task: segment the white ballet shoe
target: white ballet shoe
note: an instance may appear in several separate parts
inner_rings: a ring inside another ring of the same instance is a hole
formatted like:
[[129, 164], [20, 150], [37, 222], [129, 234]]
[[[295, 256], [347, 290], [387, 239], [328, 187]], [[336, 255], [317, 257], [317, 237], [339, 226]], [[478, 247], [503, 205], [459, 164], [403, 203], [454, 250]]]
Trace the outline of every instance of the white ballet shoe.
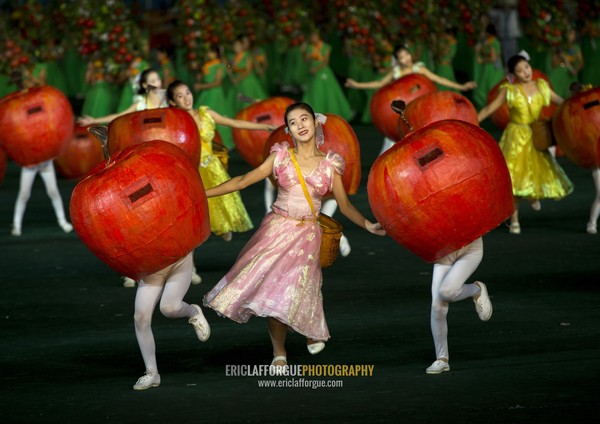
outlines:
[[[288, 365], [286, 356], [281, 355], [279, 356], [275, 356], [272, 361], [270, 366], [270, 370], [272, 374], [279, 375], [283, 375], [287, 373]], [[283, 364], [274, 364], [277, 362], [286, 362]]]
[[597, 234], [597, 225], [594, 223], [588, 222], [586, 229], [586, 233], [594, 235]]
[[192, 284], [196, 285], [201, 283], [202, 281], [202, 280], [201, 276], [197, 273], [195, 268], [194, 268], [191, 279]]
[[351, 251], [351, 247], [348, 240], [346, 236], [342, 234], [340, 241], [339, 250], [342, 257], [346, 257], [349, 255]]
[[11, 230], [11, 235], [17, 237], [22, 235], [21, 230], [20, 228], [14, 225], [13, 226]]
[[320, 342], [316, 342], [308, 344], [307, 345], [307, 350], [308, 350], [310, 354], [315, 355], [321, 352], [325, 347], [325, 342], [319, 341]]
[[129, 277], [124, 276], [123, 279], [123, 287], [128, 288], [132, 288], [136, 286], [136, 281], [133, 279]]
[[65, 233], [70, 233], [73, 229], [73, 225], [68, 222], [64, 221], [66, 222], [59, 222], [59, 225], [61, 228]]
[[222, 235], [221, 236], [224, 241], [231, 241], [232, 239], [232, 232], [228, 232]]
[[518, 222], [516, 223], [511, 223], [509, 228], [509, 232], [512, 234], [520, 234], [521, 232], [520, 224]]

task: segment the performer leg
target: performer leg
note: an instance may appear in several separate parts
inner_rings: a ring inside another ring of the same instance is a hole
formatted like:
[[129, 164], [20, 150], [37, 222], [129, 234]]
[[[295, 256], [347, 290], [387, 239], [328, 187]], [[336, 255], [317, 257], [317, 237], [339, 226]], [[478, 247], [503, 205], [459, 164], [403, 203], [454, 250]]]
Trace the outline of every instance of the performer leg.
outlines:
[[41, 165], [40, 173], [45, 185], [47, 194], [50, 198], [56, 215], [59, 226], [67, 233], [71, 232], [73, 228], [71, 224], [67, 222], [61, 196], [58, 188], [54, 166], [52, 161], [48, 161]]
[[167, 277], [160, 303], [160, 310], [163, 315], [168, 318], [180, 318], [184, 317], [191, 318], [199, 313], [192, 305], [182, 301], [190, 286], [193, 268], [193, 262], [191, 258], [191, 254], [183, 261], [179, 263], [171, 269]]
[[273, 348], [273, 355], [274, 359], [271, 365], [274, 365], [278, 368], [287, 365], [287, 356], [285, 346], [287, 331], [287, 325], [272, 317], [267, 318], [268, 329]]
[[460, 257], [450, 265], [442, 264], [434, 264], [432, 287], [431, 328], [435, 346], [437, 359], [449, 359], [447, 336], [447, 315], [450, 303], [479, 295], [481, 288], [476, 284], [464, 284], [477, 268], [483, 258], [483, 245], [482, 240], [478, 239], [470, 245]]
[[385, 137], [383, 142], [382, 147], [379, 154], [380, 155], [386, 151], [390, 148], [395, 144], [394, 140], [393, 140], [389, 138]]
[[[337, 208], [337, 202], [333, 199], [326, 199], [322, 204], [321, 208], [321, 212], [327, 215], [332, 217], [335, 212], [336, 212]], [[343, 233], [340, 240], [339, 252], [340, 251], [341, 256], [345, 257], [349, 255], [351, 251], [351, 247], [348, 239]]]
[[511, 221], [509, 229], [510, 234], [520, 234], [519, 211], [518, 212], [519, 207], [520, 199], [519, 197], [514, 197], [514, 211], [511, 217]]
[[590, 234], [597, 234], [597, 221], [600, 214], [600, 168], [597, 167], [592, 170], [592, 176], [594, 183], [596, 191], [596, 196], [592, 204], [590, 211], [590, 217], [588, 222], [586, 231]]
[[152, 331], [151, 326], [153, 312], [163, 291], [164, 286], [160, 284], [147, 284], [143, 278], [139, 282], [136, 294], [134, 319], [136, 336], [144, 362], [147, 374], [153, 372], [158, 373], [155, 351], [155, 342]]
[[270, 178], [266, 178], [265, 181], [264, 194], [264, 198], [266, 213], [272, 212], [271, 211], [271, 207], [274, 202], [276, 190], [275, 187], [271, 181]]
[[15, 236], [21, 236], [22, 222], [26, 207], [31, 194], [31, 190], [39, 167], [35, 166], [33, 167], [21, 167], [20, 182], [18, 195], [16, 200], [13, 218], [12, 235]]

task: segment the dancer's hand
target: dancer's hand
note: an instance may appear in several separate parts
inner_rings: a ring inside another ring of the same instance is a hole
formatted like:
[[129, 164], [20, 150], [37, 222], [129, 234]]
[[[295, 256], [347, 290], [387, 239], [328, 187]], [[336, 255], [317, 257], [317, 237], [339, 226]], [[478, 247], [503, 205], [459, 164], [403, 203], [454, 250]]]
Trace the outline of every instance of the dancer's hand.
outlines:
[[85, 115], [84, 116], [77, 118], [77, 124], [81, 126], [88, 126], [94, 124], [94, 118], [90, 117], [92, 116]]
[[374, 223], [369, 222], [371, 221], [365, 220], [365, 226], [368, 231], [373, 234], [377, 235], [382, 236], [386, 235], [386, 232], [378, 222]]

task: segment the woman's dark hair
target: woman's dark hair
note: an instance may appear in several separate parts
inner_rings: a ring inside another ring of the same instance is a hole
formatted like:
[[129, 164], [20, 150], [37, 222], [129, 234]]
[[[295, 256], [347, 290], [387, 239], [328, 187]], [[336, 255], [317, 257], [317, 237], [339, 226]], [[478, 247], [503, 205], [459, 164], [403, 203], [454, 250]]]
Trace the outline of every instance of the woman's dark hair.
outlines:
[[408, 45], [406, 44], [401, 44], [396, 46], [395, 45], [393, 53], [394, 57], [396, 57], [400, 51], [405, 50], [409, 53], [411, 53]]
[[174, 102], [174, 94], [175, 90], [181, 86], [185, 86], [188, 87], [186, 83], [180, 80], [175, 80], [168, 85], [167, 92], [167, 100], [170, 101]]
[[487, 33], [494, 36], [497, 36], [497, 31], [496, 26], [492, 23], [491, 23], [487, 25], [486, 30]]
[[306, 111], [313, 116], [314, 119], [316, 119], [316, 116], [313, 109], [312, 108], [309, 104], [302, 102], [297, 102], [288, 106], [285, 111], [284, 118], [287, 127], [288, 123], [288, 114], [297, 109], [302, 109]]
[[518, 63], [522, 61], [524, 61], [528, 62], [528, 60], [523, 56], [519, 55], [515, 55], [511, 57], [510, 57], [508, 61], [507, 62], [507, 68], [510, 73], [514, 74], [515, 69]]
[[146, 68], [140, 75], [139, 85], [138, 94], [142, 95], [146, 93], [146, 88], [143, 87], [143, 84], [147, 84], [147, 81], [150, 74], [157, 71], [151, 68]]
[[217, 58], [221, 58], [221, 48], [218, 44], [212, 43], [214, 44], [210, 44], [209, 49], [210, 51], [214, 52], [217, 56]]

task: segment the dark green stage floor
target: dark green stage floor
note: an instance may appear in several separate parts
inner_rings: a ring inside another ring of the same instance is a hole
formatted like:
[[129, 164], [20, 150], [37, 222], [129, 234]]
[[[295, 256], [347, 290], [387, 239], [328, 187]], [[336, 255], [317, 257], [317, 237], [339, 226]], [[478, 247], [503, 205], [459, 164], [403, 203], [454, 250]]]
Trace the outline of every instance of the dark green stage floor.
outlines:
[[[63, 234], [57, 225], [41, 180], [37, 180], [25, 217], [22, 238], [9, 236], [14, 202], [17, 193], [19, 168], [11, 163], [4, 184], [0, 186], [0, 244], [2, 251], [2, 279], [0, 352], [2, 423], [62, 423], [79, 421], [93, 423], [266, 422], [523, 423], [588, 422], [582, 417], [595, 415], [600, 403], [598, 384], [600, 373], [600, 237], [584, 233], [594, 190], [590, 173], [559, 159], [576, 186], [575, 192], [561, 202], [545, 201], [537, 214], [525, 205], [522, 209], [522, 235], [513, 236], [502, 226], [484, 237], [485, 256], [474, 277], [487, 283], [494, 305], [494, 316], [487, 324], [479, 321], [470, 300], [453, 304], [449, 318], [452, 372], [436, 376], [425, 375], [424, 369], [435, 359], [429, 324], [431, 266], [390, 240], [368, 234], [341, 217], [352, 245], [352, 253], [324, 272], [324, 299], [332, 338], [323, 353], [311, 357], [304, 347], [305, 340], [295, 333], [289, 336], [288, 351], [290, 364], [340, 365], [374, 365], [373, 377], [343, 377], [339, 388], [258, 388], [260, 377], [227, 377], [226, 365], [270, 363], [271, 353], [265, 320], [256, 318], [241, 326], [206, 311], [213, 333], [207, 344], [199, 343], [186, 320], [168, 320], [157, 313], [153, 324], [162, 379], [161, 387], [138, 393], [130, 388], [144, 371], [132, 325], [134, 289], [122, 288], [119, 276], [94, 257], [74, 234]], [[194, 253], [204, 283], [191, 287], [186, 300], [195, 304], [223, 276], [250, 235], [242, 234], [229, 243], [213, 237]], [[365, 184], [369, 167], [379, 151], [381, 138], [372, 127], [356, 126], [363, 153], [363, 185], [352, 201], [366, 214], [368, 206]], [[256, 225], [263, 215], [262, 185], [256, 185], [242, 194]], [[232, 162], [232, 175], [249, 169], [234, 152]], [[60, 180], [60, 185], [66, 204], [76, 182]]]

